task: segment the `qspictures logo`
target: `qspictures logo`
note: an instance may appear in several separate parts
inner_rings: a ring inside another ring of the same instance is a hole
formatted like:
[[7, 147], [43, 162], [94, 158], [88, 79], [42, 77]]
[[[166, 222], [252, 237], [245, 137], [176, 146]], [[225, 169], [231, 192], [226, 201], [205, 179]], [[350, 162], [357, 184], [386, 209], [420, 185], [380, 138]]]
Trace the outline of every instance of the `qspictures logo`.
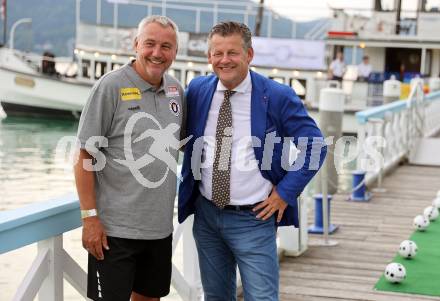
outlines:
[[[161, 125], [153, 116], [145, 112], [138, 112], [130, 117], [126, 125], [124, 133], [124, 151], [125, 159], [115, 159], [115, 161], [129, 168], [132, 174], [139, 183], [148, 188], [155, 188], [160, 186], [165, 180], [170, 170], [177, 176], [177, 162], [170, 152], [171, 149], [178, 150], [189, 141], [191, 137], [185, 138], [184, 140], [180, 141], [175, 138], [174, 133], [180, 130], [180, 126], [174, 123], [171, 123], [163, 129]], [[140, 170], [150, 164], [155, 160], [159, 160], [166, 164], [167, 168], [165, 174], [157, 181], [151, 181], [144, 177]], [[143, 140], [150, 137], [152, 138], [152, 142], [147, 152], [141, 157], [137, 159], [134, 158], [132, 148], [132, 144]], [[132, 141], [132, 133], [138, 121], [144, 118], [151, 120], [158, 129], [147, 129], [138, 137]]]
[[[318, 170], [323, 148], [334, 144], [334, 163], [338, 173], [338, 168], [343, 165], [359, 158], [360, 166], [363, 170], [372, 171], [383, 165], [383, 157], [379, 149], [386, 148], [386, 140], [380, 136], [369, 136], [361, 146], [355, 137], [350, 136], [342, 137], [335, 142], [332, 136], [325, 139], [318, 137], [278, 137], [275, 131], [266, 134], [265, 138], [262, 142], [257, 136], [241, 137], [232, 143], [233, 128], [231, 132], [224, 133], [219, 145], [215, 145], [216, 137], [200, 136], [192, 142], [192, 151], [190, 155], [191, 169], [195, 179], [200, 180], [202, 168], [213, 168], [214, 151], [218, 146], [223, 154], [231, 157], [231, 150], [236, 149], [236, 161], [234, 166], [237, 170], [246, 172], [251, 169], [270, 170], [274, 159], [280, 162], [283, 169], [287, 171], [296, 171], [306, 168], [310, 170]], [[190, 136], [182, 140], [177, 139], [181, 127], [177, 124], [171, 123], [164, 128], [154, 116], [145, 112], [137, 112], [130, 117], [124, 129], [123, 146], [123, 157], [110, 159], [129, 169], [134, 178], [146, 188], [156, 188], [164, 183], [170, 171], [178, 177], [176, 156], [171, 155], [188, 143], [194, 137]], [[83, 160], [83, 166], [87, 171], [103, 171], [108, 159], [101, 150], [108, 147], [109, 142], [107, 137], [99, 136], [91, 136], [82, 147], [77, 137], [73, 136], [66, 136], [59, 140], [56, 150], [56, 157], [61, 161], [67, 159], [75, 165], [79, 159], [79, 151], [81, 147], [94, 156], [92, 160]], [[141, 169], [149, 166], [157, 160], [166, 166], [165, 170], [156, 181], [149, 180], [142, 174]], [[262, 148], [263, 152], [261, 163], [247, 156], [249, 148], [253, 149]], [[134, 156], [133, 145], [146, 139], [150, 140], [145, 150], [140, 157], [138, 150]], [[133, 132], [136, 127], [138, 133], [141, 119], [146, 119], [150, 126], [134, 138]], [[210, 143], [214, 143], [211, 148], [205, 146]], [[274, 145], [282, 143], [281, 149]], [[206, 152], [209, 148], [212, 153]]]

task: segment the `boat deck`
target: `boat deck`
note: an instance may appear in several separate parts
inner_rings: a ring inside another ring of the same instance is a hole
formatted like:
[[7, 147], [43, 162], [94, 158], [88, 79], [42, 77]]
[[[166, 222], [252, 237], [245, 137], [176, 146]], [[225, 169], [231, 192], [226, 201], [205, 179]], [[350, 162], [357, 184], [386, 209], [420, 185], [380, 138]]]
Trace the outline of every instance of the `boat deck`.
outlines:
[[[387, 191], [383, 193], [376, 193], [370, 202], [364, 203], [355, 203], [346, 201], [346, 195], [336, 195], [331, 204], [331, 222], [340, 226], [336, 233], [330, 236], [331, 240], [337, 241], [338, 245], [332, 247], [312, 246], [300, 257], [285, 257], [280, 264], [280, 300], [286, 301], [357, 300], [397, 301], [432, 300], [440, 300], [439, 298], [417, 295], [387, 293], [375, 291], [374, 287], [386, 266], [394, 257], [402, 240], [408, 239], [413, 231], [412, 220], [418, 214], [422, 214], [424, 208], [430, 205], [440, 187], [440, 168], [404, 165], [399, 167], [384, 179], [384, 186]], [[309, 239], [311, 244], [317, 240], [322, 240], [321, 236], [311, 235]], [[309, 224], [313, 223], [312, 216]]]

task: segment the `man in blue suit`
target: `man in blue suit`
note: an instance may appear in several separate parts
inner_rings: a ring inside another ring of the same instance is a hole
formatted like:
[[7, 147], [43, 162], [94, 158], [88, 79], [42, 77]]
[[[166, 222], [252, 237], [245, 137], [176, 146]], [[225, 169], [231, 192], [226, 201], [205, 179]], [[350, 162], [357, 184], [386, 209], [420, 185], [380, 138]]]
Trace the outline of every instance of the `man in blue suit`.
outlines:
[[[322, 135], [315, 123], [308, 115], [301, 101], [290, 87], [275, 82], [249, 70], [249, 65], [253, 57], [251, 33], [246, 25], [234, 22], [222, 22], [213, 27], [208, 38], [208, 61], [212, 65], [215, 75], [198, 77], [191, 81], [187, 90], [187, 132], [192, 138], [186, 146], [182, 172], [183, 179], [179, 191], [179, 222], [183, 222], [189, 215], [195, 213], [193, 231], [198, 252], [202, 282], [206, 300], [236, 300], [236, 268], [238, 264], [243, 285], [245, 300], [278, 300], [279, 277], [276, 238], [277, 225], [298, 225], [297, 199], [308, 182], [312, 179], [324, 160], [326, 149]], [[293, 165], [290, 159], [292, 142], [299, 151]]]

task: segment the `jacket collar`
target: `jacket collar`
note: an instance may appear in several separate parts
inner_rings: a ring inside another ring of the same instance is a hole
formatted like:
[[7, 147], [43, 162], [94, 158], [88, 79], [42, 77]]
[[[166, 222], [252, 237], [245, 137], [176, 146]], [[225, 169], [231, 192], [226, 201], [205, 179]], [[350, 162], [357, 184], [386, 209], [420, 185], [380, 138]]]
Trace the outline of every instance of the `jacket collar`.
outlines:
[[[267, 108], [269, 100], [269, 96], [267, 94], [267, 88], [266, 83], [267, 79], [251, 70], [250, 75], [252, 84], [251, 101], [251, 135], [258, 138], [263, 143], [265, 137]], [[206, 126], [207, 119], [213, 96], [216, 90], [219, 80], [217, 76], [213, 75], [214, 76], [209, 76], [205, 86], [198, 87], [201, 89], [200, 99], [203, 103], [201, 105], [199, 130], [197, 134], [199, 137], [203, 135], [204, 130]], [[262, 157], [262, 147], [260, 147], [261, 151], [261, 157], [256, 152], [257, 159]]]

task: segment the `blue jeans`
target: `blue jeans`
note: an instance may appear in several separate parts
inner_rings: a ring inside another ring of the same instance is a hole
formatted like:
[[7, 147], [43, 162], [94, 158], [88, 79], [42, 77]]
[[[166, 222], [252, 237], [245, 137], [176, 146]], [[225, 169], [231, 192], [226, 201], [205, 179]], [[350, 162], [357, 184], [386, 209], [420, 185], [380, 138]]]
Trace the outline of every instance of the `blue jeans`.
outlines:
[[278, 301], [279, 283], [279, 269], [277, 253], [276, 237], [275, 216], [265, 221], [256, 218], [257, 213], [247, 210], [242, 211], [228, 210], [221, 210], [210, 201], [201, 196], [196, 200], [196, 208], [194, 221], [193, 232], [198, 252], [202, 284], [206, 301], [236, 301], [236, 268], [238, 264], [244, 292], [244, 301]]

